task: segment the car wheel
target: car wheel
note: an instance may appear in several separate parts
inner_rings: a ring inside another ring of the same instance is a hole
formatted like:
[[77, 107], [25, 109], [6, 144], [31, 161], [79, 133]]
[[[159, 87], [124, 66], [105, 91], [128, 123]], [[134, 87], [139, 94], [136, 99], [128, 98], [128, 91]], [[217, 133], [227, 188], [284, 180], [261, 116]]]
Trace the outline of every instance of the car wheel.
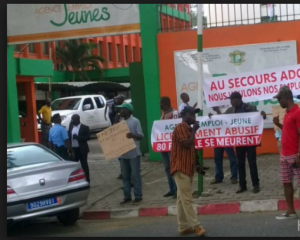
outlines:
[[80, 212], [79, 208], [74, 209], [70, 210], [63, 212], [58, 215], [57, 216], [57, 220], [58, 218], [59, 222], [65, 226], [69, 226], [75, 224], [79, 217], [79, 212]]

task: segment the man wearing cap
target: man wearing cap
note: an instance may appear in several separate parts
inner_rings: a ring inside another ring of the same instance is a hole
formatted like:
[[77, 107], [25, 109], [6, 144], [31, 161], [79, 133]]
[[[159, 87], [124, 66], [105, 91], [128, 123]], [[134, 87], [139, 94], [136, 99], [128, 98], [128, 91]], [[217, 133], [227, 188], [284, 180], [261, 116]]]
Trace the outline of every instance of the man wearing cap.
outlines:
[[[258, 193], [260, 190], [258, 174], [256, 154], [256, 146], [244, 146], [242, 147], [236, 147], [236, 153], [238, 162], [239, 182], [240, 187], [236, 193], [241, 193], [246, 191], [247, 189], [245, 162], [246, 160], [246, 154], [248, 160], [253, 188], [253, 193]], [[226, 110], [224, 114], [231, 114], [251, 112], [256, 112], [258, 111], [255, 105], [248, 104], [242, 101], [242, 95], [238, 92], [233, 92], [229, 98], [231, 102], [232, 107], [230, 107]], [[263, 111], [261, 111], [261, 116], [262, 114], [263, 119], [266, 119], [266, 113]]]
[[128, 126], [130, 132], [125, 135], [129, 139], [133, 139], [135, 143], [136, 148], [120, 156], [121, 162], [121, 171], [123, 182], [123, 186], [124, 198], [121, 204], [124, 204], [132, 201], [131, 194], [131, 180], [134, 184], [134, 193], [135, 199], [133, 200], [133, 204], [139, 204], [142, 200], [142, 182], [140, 172], [140, 164], [141, 160], [140, 159], [141, 155], [140, 146], [140, 142], [143, 138], [144, 134], [143, 134], [140, 122], [138, 119], [132, 116], [133, 110], [133, 106], [128, 103], [124, 103], [116, 107], [120, 109], [120, 115], [126, 122]]
[[203, 173], [202, 167], [198, 164], [195, 147], [195, 134], [199, 128], [199, 124], [196, 120], [195, 114], [199, 112], [199, 108], [196, 109], [187, 105], [181, 112], [182, 122], [176, 126], [173, 132], [172, 140], [171, 161], [171, 167], [170, 174], [173, 176], [177, 186], [177, 220], [179, 232], [182, 235], [195, 233], [199, 236], [204, 235], [205, 231], [201, 226], [197, 218], [197, 215], [193, 207], [192, 187], [192, 183], [195, 170], [199, 173]]
[[66, 160], [73, 159], [74, 157], [74, 153], [71, 145], [69, 139], [68, 133], [66, 129], [61, 124], [61, 118], [60, 114], [54, 114], [52, 118], [54, 125], [50, 130], [49, 133], [49, 145], [52, 150], [61, 157]]
[[297, 179], [299, 187], [300, 185], [300, 110], [297, 104], [294, 103], [293, 98], [293, 94], [287, 85], [280, 88], [278, 94], [273, 98], [277, 98], [279, 103], [281, 107], [286, 109], [286, 113], [283, 120], [283, 125], [279, 121], [279, 116], [274, 117], [273, 121], [275, 125], [282, 129], [281, 136], [281, 143], [280, 166], [281, 181], [284, 187], [284, 191], [287, 204], [287, 212], [275, 218], [281, 220], [285, 219], [298, 218], [294, 206], [293, 197], [294, 193], [293, 184], [293, 174]]
[[[49, 131], [51, 127], [51, 117], [52, 113], [51, 106], [51, 99], [47, 99], [46, 103], [45, 104], [38, 112], [38, 116], [39, 120], [41, 123], [42, 142], [43, 145], [47, 147], [49, 147], [48, 144], [48, 137]], [[42, 118], [41, 116], [42, 113]]]

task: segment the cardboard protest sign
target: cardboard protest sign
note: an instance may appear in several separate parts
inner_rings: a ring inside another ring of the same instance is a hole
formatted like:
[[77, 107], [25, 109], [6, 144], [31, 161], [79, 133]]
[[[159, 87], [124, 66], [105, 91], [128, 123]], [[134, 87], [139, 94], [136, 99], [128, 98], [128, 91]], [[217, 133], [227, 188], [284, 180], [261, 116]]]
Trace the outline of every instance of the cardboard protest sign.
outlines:
[[130, 132], [126, 122], [125, 121], [121, 121], [121, 122], [112, 126], [97, 134], [98, 141], [102, 149], [105, 156], [106, 160], [110, 160], [115, 159], [127, 152], [136, 148], [136, 147], [135, 143], [133, 139], [127, 139], [126, 134]]
[[[263, 118], [259, 112], [249, 112], [249, 113], [214, 115], [210, 118], [207, 116], [196, 118], [199, 123], [200, 127], [196, 133], [195, 146], [196, 149], [219, 147], [248, 146], [252, 146], [259, 145], [261, 141], [261, 136], [263, 129]], [[151, 139], [152, 147], [154, 152], [166, 152], [171, 150], [172, 144], [172, 139], [173, 131], [178, 124], [183, 120], [179, 119], [173, 119], [171, 120], [163, 120], [155, 121], [152, 128]]]

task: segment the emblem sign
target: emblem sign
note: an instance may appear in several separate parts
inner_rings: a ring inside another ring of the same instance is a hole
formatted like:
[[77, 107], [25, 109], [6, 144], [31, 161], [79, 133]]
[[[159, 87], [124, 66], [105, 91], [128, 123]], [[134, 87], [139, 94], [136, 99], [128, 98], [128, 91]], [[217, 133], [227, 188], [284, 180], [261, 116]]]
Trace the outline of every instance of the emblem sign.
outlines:
[[244, 61], [245, 63], [245, 59], [244, 58], [246, 54], [245, 52], [241, 52], [237, 50], [229, 54], [230, 59], [230, 63], [232, 63], [237, 66], [241, 65]]
[[44, 186], [45, 184], [45, 179], [40, 179], [39, 182], [41, 186]]

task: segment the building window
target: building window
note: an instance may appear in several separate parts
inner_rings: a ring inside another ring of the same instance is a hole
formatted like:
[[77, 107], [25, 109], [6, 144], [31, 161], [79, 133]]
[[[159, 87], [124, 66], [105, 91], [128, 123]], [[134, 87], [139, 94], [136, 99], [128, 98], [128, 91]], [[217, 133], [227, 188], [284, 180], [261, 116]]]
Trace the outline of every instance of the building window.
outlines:
[[14, 45], [14, 51], [16, 52], [20, 52], [21, 50], [21, 45]]
[[177, 4], [173, 4], [173, 8], [177, 10], [178, 9], [178, 5]]
[[121, 50], [120, 46], [121, 48], [120, 44], [116, 44], [116, 48], [117, 58], [117, 62], [120, 62], [120, 55]]
[[98, 53], [100, 57], [102, 54], [102, 43], [100, 40], [98, 43]]
[[31, 53], [35, 53], [34, 44], [32, 43], [30, 43], [28, 49], [29, 47], [29, 52]]
[[48, 56], [49, 52], [49, 46], [50, 46], [49, 42], [43, 42], [42, 44], [42, 48], [43, 54], [47, 54]]
[[185, 7], [184, 8], [185, 13], [188, 13], [188, 9], [189, 8]]
[[125, 62], [128, 63], [128, 46], [125, 46]]
[[108, 43], [108, 60], [111, 61], [112, 61], [112, 43]]

